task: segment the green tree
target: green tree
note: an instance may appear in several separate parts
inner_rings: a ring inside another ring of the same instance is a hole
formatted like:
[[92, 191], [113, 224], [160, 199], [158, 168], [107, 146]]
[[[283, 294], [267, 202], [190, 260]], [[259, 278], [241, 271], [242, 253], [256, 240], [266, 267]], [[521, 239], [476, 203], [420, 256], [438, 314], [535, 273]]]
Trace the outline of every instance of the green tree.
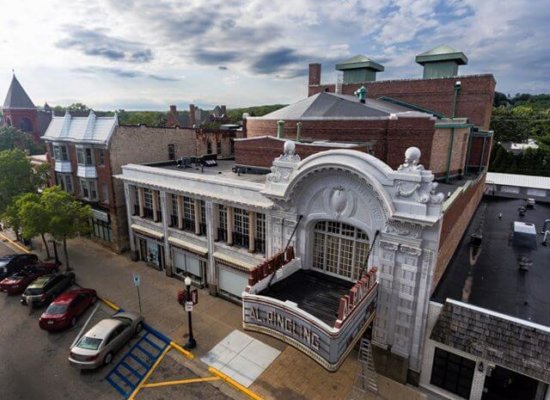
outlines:
[[21, 222], [19, 214], [19, 210], [16, 204], [16, 200], [14, 202], [8, 205], [5, 209], [1, 216], [3, 223], [4, 227], [11, 228], [15, 232], [17, 239], [20, 239]]
[[17, 199], [14, 205], [18, 212], [18, 217], [22, 230], [21, 232], [24, 239], [30, 239], [39, 235], [41, 236], [47, 254], [47, 258], [51, 259], [49, 248], [45, 236], [50, 230], [50, 221], [51, 217], [44, 205], [40, 195], [35, 193], [27, 193]]
[[26, 150], [30, 150], [33, 145], [33, 141], [31, 135], [17, 129], [13, 127], [4, 127], [0, 129], [0, 150], [11, 150], [15, 149]]
[[30, 162], [23, 151], [17, 149], [15, 150], [6, 150], [0, 152], [0, 213], [3, 213], [16, 197], [27, 192], [36, 192], [36, 178]]
[[45, 210], [46, 214], [50, 216], [49, 231], [56, 240], [62, 241], [67, 270], [70, 270], [70, 266], [67, 247], [67, 239], [73, 238], [80, 234], [85, 234], [89, 232], [90, 226], [89, 222], [92, 215], [91, 207], [83, 204], [73, 198], [71, 195], [64, 191], [58, 186], [55, 186], [45, 189], [41, 197], [41, 203]]
[[85, 112], [90, 111], [90, 107], [89, 109], [85, 104], [79, 102], [71, 104], [67, 108], [66, 106], [66, 111], [73, 112], [77, 111], [78, 112], [80, 111]]

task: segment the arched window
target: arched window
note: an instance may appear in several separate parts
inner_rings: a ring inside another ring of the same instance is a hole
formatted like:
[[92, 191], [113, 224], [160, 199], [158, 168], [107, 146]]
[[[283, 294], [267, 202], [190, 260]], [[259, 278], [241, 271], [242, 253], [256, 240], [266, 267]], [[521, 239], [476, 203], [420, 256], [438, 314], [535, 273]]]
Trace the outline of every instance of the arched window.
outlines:
[[335, 221], [321, 221], [316, 223], [314, 230], [313, 259], [313, 268], [337, 276], [355, 281], [360, 278], [361, 270], [368, 252], [369, 246], [369, 240], [367, 234], [361, 230], [353, 226], [343, 223]]
[[32, 132], [33, 128], [32, 127], [32, 123], [30, 119], [25, 117], [23, 118], [22, 119], [20, 125], [20, 129], [25, 132]]

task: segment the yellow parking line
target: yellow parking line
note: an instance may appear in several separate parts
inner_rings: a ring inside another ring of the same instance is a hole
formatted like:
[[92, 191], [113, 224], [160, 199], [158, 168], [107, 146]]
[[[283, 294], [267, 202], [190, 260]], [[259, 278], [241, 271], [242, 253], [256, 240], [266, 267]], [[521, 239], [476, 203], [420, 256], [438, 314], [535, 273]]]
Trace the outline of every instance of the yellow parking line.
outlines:
[[119, 311], [121, 308], [115, 305], [115, 304], [108, 300], [104, 298], [99, 298], [100, 300], [108, 306], [116, 311]]
[[149, 370], [144, 378], [140, 383], [134, 390], [128, 399], [130, 400], [134, 400], [137, 394], [145, 384], [145, 383], [166, 355], [171, 349], [173, 347], [167, 346], [164, 350], [160, 356]]
[[0, 234], [0, 238], [1, 237], [17, 248], [26, 253], [30, 253], [30, 251], [28, 249], [12, 240], [8, 237], [3, 234]]
[[251, 391], [247, 388], [234, 380], [220, 371], [213, 367], [209, 367], [208, 370], [213, 374], [219, 377], [226, 382], [234, 387], [248, 396], [252, 399], [257, 400], [262, 400], [262, 398], [255, 393]]
[[194, 355], [190, 352], [182, 347], [176, 343], [172, 341], [171, 343], [170, 341], [170, 346], [181, 353], [186, 357], [191, 360], [194, 359]]
[[219, 380], [222, 378], [215, 376], [210, 376], [212, 377], [198, 378], [192, 378], [180, 380], [171, 381], [167, 381], [155, 383], [146, 384], [142, 385], [142, 388], [151, 388], [168, 386], [173, 385], [187, 384], [196, 383], [206, 382]]

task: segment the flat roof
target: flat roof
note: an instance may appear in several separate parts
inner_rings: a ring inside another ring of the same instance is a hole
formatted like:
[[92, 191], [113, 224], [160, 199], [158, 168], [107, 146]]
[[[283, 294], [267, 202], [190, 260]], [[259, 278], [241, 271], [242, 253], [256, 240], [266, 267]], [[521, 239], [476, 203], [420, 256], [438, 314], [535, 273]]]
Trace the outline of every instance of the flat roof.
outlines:
[[146, 164], [147, 166], [152, 167], [176, 171], [180, 171], [184, 173], [190, 173], [205, 176], [221, 176], [225, 178], [234, 179], [238, 181], [245, 181], [259, 183], [265, 183], [267, 170], [262, 173], [259, 167], [257, 173], [246, 173], [241, 166], [241, 172], [237, 173], [232, 170], [236, 165], [234, 160], [217, 160], [218, 165], [211, 167], [203, 167], [201, 171], [200, 165], [191, 164], [191, 166], [186, 168], [178, 168], [176, 161], [172, 161]]
[[[518, 208], [526, 205], [525, 199], [510, 199], [485, 196], [482, 200], [459, 245], [432, 297], [433, 302], [443, 303], [449, 298], [550, 327], [550, 292], [548, 288], [550, 281], [550, 247], [541, 246], [543, 237], [541, 231], [544, 220], [550, 218], [550, 205], [543, 203], [536, 203], [533, 209], [527, 209], [524, 217], [519, 217]], [[535, 224], [537, 235], [537, 248], [531, 250], [513, 246], [511, 239], [513, 224], [517, 221]], [[482, 234], [481, 250], [476, 255], [473, 251], [474, 247], [470, 243], [470, 235], [479, 230]], [[533, 262], [527, 271], [520, 271], [517, 260], [523, 256], [528, 256]], [[480, 222], [484, 213], [485, 221], [480, 230]], [[501, 212], [502, 218], [498, 219]]]
[[271, 297], [283, 301], [291, 301], [298, 304], [299, 308], [316, 317], [330, 326], [334, 326], [337, 316], [340, 298], [344, 295], [349, 293], [349, 291], [355, 283], [312, 270], [300, 269], [289, 277], [282, 280], [273, 285], [259, 294], [265, 296]]
[[488, 172], [486, 178], [486, 183], [489, 184], [504, 185], [522, 187], [532, 188], [537, 189], [543, 189], [550, 190], [550, 177], [524, 175], [512, 174], [500, 173]]

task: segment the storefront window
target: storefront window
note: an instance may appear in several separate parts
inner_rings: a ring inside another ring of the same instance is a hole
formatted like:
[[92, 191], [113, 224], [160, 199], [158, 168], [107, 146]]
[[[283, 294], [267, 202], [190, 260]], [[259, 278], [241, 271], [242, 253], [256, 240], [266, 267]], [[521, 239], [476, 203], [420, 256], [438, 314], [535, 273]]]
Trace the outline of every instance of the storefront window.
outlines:
[[446, 351], [436, 347], [433, 361], [432, 372], [430, 383], [465, 398], [469, 398], [471, 389], [475, 365], [475, 362], [455, 354]]

